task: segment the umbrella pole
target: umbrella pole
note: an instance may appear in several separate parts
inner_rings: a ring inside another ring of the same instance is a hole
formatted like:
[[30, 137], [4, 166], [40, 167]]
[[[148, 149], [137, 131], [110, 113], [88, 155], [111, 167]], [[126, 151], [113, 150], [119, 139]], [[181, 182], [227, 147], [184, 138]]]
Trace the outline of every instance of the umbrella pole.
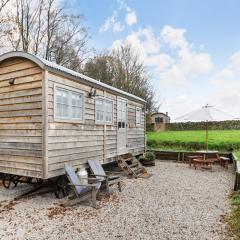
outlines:
[[206, 150], [208, 153], [208, 121], [206, 121]]

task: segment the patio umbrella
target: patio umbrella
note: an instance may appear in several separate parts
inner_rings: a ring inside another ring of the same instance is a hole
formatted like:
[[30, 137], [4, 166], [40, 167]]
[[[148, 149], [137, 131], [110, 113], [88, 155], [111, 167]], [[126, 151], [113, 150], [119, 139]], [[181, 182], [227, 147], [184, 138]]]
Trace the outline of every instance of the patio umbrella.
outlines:
[[208, 122], [215, 121], [235, 120], [237, 118], [235, 118], [229, 114], [226, 113], [211, 106], [207, 104], [201, 108], [181, 116], [176, 119], [178, 121], [182, 121], [187, 122], [185, 121], [196, 122], [205, 122], [206, 136], [206, 149], [208, 152]]

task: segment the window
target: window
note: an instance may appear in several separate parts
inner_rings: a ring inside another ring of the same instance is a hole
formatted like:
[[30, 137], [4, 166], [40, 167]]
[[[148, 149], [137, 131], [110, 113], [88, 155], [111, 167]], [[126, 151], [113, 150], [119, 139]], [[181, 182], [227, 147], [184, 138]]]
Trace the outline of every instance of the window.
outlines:
[[123, 129], [127, 127], [126, 125], [127, 117], [127, 104], [126, 100], [120, 99], [118, 99], [117, 105], [118, 103], [117, 110], [118, 112], [117, 113], [118, 129]]
[[96, 98], [96, 122], [101, 123], [112, 123], [113, 121], [113, 101], [105, 98]]
[[137, 107], [136, 108], [136, 125], [141, 125], [141, 108]]
[[163, 122], [163, 118], [161, 117], [156, 117], [155, 119], [155, 123], [158, 124], [164, 123]]
[[56, 86], [55, 91], [55, 116], [57, 119], [68, 120], [83, 120], [83, 100], [84, 96], [82, 92], [71, 90], [67, 88], [63, 88], [58, 86]]

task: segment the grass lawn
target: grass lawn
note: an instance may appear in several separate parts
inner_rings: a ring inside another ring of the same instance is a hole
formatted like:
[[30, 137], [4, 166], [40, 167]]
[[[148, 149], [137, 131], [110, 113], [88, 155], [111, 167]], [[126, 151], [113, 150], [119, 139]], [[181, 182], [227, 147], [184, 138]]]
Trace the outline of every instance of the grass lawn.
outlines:
[[[205, 143], [206, 133], [204, 130], [200, 131], [199, 129], [195, 131], [176, 131], [154, 132], [148, 132], [147, 134], [148, 146], [151, 148], [155, 148], [177, 150], [196, 150], [205, 149]], [[209, 149], [223, 151], [227, 151], [231, 148], [233, 148], [240, 159], [240, 130], [210, 130], [209, 133]]]
[[229, 226], [232, 234], [233, 234], [235, 240], [236, 239], [240, 239], [240, 192], [234, 192], [230, 197], [232, 205], [231, 213], [229, 218], [228, 221]]

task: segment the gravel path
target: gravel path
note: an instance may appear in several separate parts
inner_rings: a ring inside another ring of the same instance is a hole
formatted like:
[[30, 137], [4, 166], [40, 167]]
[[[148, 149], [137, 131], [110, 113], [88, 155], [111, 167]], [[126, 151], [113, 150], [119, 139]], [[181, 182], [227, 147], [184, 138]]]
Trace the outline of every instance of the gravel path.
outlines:
[[221, 222], [221, 216], [228, 212], [230, 205], [228, 198], [233, 182], [233, 175], [231, 170], [224, 170], [215, 165], [212, 172], [207, 171], [189, 169], [187, 165], [170, 162], [158, 161], [155, 167], [148, 169], [155, 175], [148, 179], [123, 179], [125, 185], [122, 193], [115, 192], [110, 199], [105, 197], [98, 203], [99, 209], [95, 210], [87, 205], [79, 205], [69, 208], [63, 208], [59, 206], [60, 201], [55, 199], [53, 194], [47, 194], [40, 196], [23, 199], [17, 202], [9, 201], [26, 189], [26, 185], [19, 186], [13, 190], [6, 190], [0, 187], [0, 240], [35, 239], [43, 240], [72, 239], [96, 239], [100, 240], [115, 239], [158, 239], [181, 240], [230, 239], [225, 236], [225, 227]]

